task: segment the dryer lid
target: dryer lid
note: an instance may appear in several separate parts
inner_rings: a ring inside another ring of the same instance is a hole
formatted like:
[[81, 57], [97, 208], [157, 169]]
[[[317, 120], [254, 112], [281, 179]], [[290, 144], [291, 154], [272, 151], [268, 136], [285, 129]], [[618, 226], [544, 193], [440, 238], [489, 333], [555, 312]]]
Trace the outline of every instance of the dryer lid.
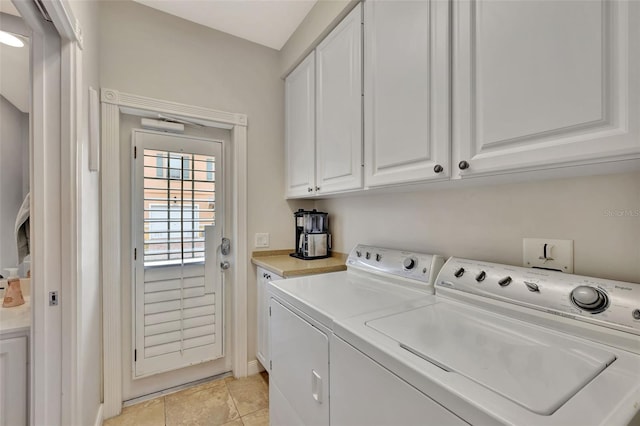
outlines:
[[579, 339], [540, 327], [464, 305], [446, 302], [440, 302], [413, 310], [370, 321], [366, 325], [397, 341], [403, 348], [453, 374], [459, 374], [535, 413], [549, 415], [553, 413], [616, 359], [615, 355]]

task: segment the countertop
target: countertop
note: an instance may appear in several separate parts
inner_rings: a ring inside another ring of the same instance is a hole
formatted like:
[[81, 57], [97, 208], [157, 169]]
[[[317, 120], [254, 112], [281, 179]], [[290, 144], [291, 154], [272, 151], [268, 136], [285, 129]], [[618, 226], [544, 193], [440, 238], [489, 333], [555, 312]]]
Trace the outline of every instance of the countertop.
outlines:
[[346, 263], [347, 255], [341, 253], [333, 252], [331, 257], [323, 259], [305, 260], [300, 259], [289, 256], [293, 249], [289, 250], [254, 251], [252, 254], [252, 263], [284, 278], [289, 278], [298, 276], [334, 272], [346, 270]]

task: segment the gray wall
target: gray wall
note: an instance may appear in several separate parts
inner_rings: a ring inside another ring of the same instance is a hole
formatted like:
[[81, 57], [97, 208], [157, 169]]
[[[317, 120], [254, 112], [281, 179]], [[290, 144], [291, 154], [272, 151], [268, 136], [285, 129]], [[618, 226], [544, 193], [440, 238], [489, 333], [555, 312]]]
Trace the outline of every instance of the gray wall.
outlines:
[[15, 223], [18, 211], [28, 191], [29, 180], [28, 175], [29, 118], [28, 114], [22, 112], [2, 96], [0, 94], [0, 274], [6, 276], [4, 268], [17, 266], [17, 249], [15, 235]]
[[574, 273], [640, 283], [640, 172], [626, 174], [597, 176], [515, 184], [489, 185], [467, 188], [425, 191], [380, 195], [366, 195], [318, 201], [316, 208], [329, 212], [334, 244], [338, 251], [349, 251], [357, 242], [378, 245], [518, 265], [522, 265], [522, 237], [569, 239], [574, 240]]
[[[284, 127], [284, 85], [279, 72], [279, 55], [277, 51], [166, 14], [130, 1], [101, 1], [100, 26], [101, 86], [140, 95], [231, 112], [248, 114], [248, 248], [253, 249], [255, 232], [268, 232], [271, 236], [271, 249], [293, 248], [293, 211], [300, 206], [311, 206], [310, 202], [288, 202], [284, 200], [284, 153], [283, 149]], [[256, 325], [256, 293], [255, 268], [247, 263], [248, 277], [248, 361], [255, 359]], [[122, 241], [130, 241], [130, 235], [122, 235]]]

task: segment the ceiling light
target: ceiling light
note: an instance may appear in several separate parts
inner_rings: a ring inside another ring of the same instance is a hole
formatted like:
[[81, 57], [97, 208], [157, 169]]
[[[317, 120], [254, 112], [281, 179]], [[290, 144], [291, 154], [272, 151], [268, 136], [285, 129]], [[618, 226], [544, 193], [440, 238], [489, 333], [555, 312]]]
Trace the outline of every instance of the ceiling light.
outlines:
[[0, 31], [0, 43], [5, 44], [9, 46], [16, 47], [23, 47], [24, 45], [23, 41], [21, 40], [17, 37], [11, 34], [4, 31]]

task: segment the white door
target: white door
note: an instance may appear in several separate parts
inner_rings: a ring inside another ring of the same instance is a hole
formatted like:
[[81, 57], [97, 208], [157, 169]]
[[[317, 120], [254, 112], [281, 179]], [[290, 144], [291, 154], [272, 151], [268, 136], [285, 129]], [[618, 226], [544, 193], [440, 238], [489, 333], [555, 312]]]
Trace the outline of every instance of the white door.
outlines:
[[270, 383], [270, 413], [272, 426], [307, 425], [329, 425], [329, 345], [328, 336], [271, 297], [270, 302], [270, 350], [271, 360]]
[[450, 174], [450, 152], [449, 33], [449, 4], [445, 1], [365, 1], [364, 6], [364, 46], [365, 56], [364, 77], [365, 187], [371, 187], [417, 181], [447, 179]]
[[314, 51], [285, 79], [285, 154], [286, 176], [286, 197], [302, 197], [311, 195], [315, 190], [315, 65]]
[[629, 153], [640, 154], [640, 34], [638, 30], [640, 18], [640, 1], [597, 1], [587, 0], [565, 1], [480, 1], [462, 0], [453, 2], [453, 141], [454, 177], [561, 166], [570, 163], [608, 161]]
[[222, 192], [222, 143], [211, 140], [140, 130], [135, 129], [132, 138], [135, 147], [133, 197], [134, 273], [135, 277], [133, 293], [134, 379], [181, 368], [223, 357], [223, 293], [219, 249], [222, 238], [223, 223]]
[[316, 48], [316, 191], [321, 194], [362, 188], [362, 14], [361, 5], [357, 5], [343, 20]]
[[257, 270], [257, 351], [256, 356], [259, 361], [268, 372], [270, 368], [269, 363], [270, 358], [269, 349], [269, 294], [267, 290], [267, 284], [272, 281], [284, 279], [283, 278], [262, 268], [258, 267]]

